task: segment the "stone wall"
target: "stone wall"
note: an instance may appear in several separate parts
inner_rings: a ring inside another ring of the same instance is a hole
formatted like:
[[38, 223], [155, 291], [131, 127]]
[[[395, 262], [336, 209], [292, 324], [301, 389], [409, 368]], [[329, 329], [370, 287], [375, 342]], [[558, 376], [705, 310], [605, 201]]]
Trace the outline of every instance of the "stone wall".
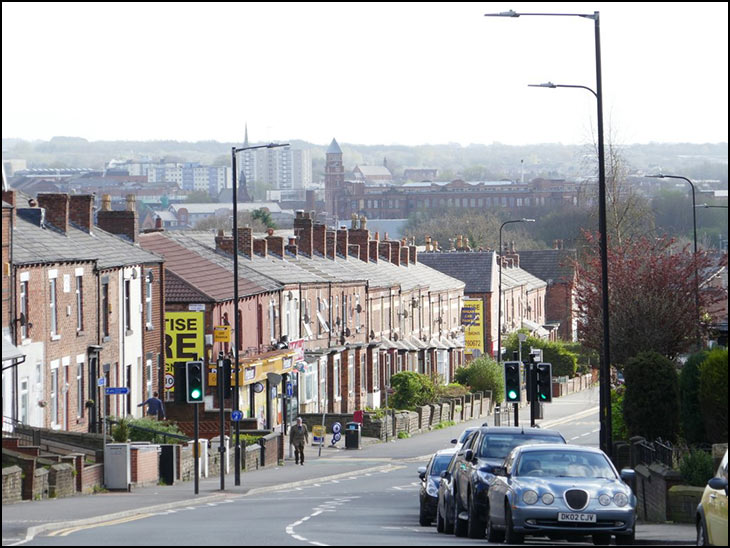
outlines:
[[57, 497], [64, 497], [73, 496], [76, 492], [76, 486], [73, 467], [69, 464], [65, 463], [51, 465], [48, 475], [48, 496], [52, 498]]
[[2, 505], [18, 502], [22, 501], [22, 471], [20, 467], [15, 465], [2, 469]]
[[33, 475], [32, 493], [29, 500], [38, 500], [47, 499], [49, 495], [49, 471], [45, 468], [35, 468]]
[[658, 462], [650, 465], [640, 464], [636, 466], [636, 480], [637, 514], [640, 520], [652, 522], [663, 522], [667, 519], [669, 504], [668, 493], [670, 488], [681, 483], [681, 477], [679, 473]]
[[704, 491], [704, 487], [699, 487], [683, 485], [677, 485], [669, 488], [668, 495], [668, 510], [667, 519], [677, 523], [695, 523], [695, 517], [698, 505], [701, 500]]

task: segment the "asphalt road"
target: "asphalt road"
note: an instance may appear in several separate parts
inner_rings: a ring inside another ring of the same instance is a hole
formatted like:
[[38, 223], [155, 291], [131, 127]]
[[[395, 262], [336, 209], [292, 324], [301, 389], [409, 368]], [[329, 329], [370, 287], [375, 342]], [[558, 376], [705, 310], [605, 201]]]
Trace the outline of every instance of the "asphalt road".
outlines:
[[[425, 546], [438, 545], [485, 545], [487, 540], [472, 540], [436, 533], [435, 526], [421, 527], [418, 523], [418, 469], [435, 450], [450, 446], [449, 440], [457, 435], [466, 425], [462, 424], [393, 443], [371, 445], [357, 452], [332, 453], [307, 463], [307, 467], [321, 467], [322, 475], [330, 476], [341, 472], [344, 464], [361, 463], [361, 469], [338, 479], [324, 479], [320, 482], [284, 490], [248, 495], [233, 494], [224, 500], [209, 504], [197, 504], [157, 513], [145, 513], [118, 520], [58, 530], [32, 540], [29, 545], [65, 546], [110, 545], [146, 546], [176, 545], [301, 546], [345, 545], [350, 546], [383, 545]], [[547, 410], [542, 425], [560, 430], [568, 442], [592, 445], [598, 445], [598, 428], [597, 389], [557, 400]], [[522, 422], [529, 426], [529, 412], [522, 409]], [[550, 545], [548, 541], [528, 539], [528, 543]], [[637, 540], [641, 541], [642, 533], [640, 528]], [[376, 471], [365, 469], [382, 466]]]

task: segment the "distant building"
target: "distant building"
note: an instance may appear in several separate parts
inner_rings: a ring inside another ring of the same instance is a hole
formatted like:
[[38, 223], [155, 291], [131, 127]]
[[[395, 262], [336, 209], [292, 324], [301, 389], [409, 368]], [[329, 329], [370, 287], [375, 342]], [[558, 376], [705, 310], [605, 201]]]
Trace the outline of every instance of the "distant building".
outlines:
[[356, 180], [374, 183], [391, 183], [393, 179], [392, 174], [386, 166], [372, 166], [365, 165], [361, 166], [356, 166], [353, 172]]
[[[302, 189], [312, 184], [312, 163], [310, 150], [288, 147], [279, 147], [277, 148], [263, 148], [245, 151], [240, 154], [239, 159], [241, 172], [249, 182], [257, 182], [272, 185], [275, 189], [286, 190]], [[244, 145], [248, 147], [248, 136], [246, 127]]]
[[403, 175], [403, 179], [408, 182], [423, 182], [428, 181], [428, 182], [436, 180], [438, 176], [438, 169], [432, 168], [406, 168]]

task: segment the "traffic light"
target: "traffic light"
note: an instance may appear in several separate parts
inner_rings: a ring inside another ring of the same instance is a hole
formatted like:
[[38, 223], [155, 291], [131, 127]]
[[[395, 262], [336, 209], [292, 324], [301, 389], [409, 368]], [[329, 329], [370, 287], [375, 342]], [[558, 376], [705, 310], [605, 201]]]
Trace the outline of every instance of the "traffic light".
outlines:
[[230, 359], [222, 359], [222, 373], [224, 381], [223, 387], [224, 391], [224, 398], [231, 398], [232, 394], [232, 363]]
[[552, 402], [552, 365], [549, 363], [538, 363], [537, 366], [536, 383], [537, 401], [544, 403]]
[[510, 362], [504, 362], [505, 394], [505, 401], [509, 403], [514, 402], [521, 402], [521, 396], [520, 367], [520, 361], [512, 361]]
[[205, 389], [204, 376], [204, 365], [202, 361], [186, 362], [186, 397], [187, 403], [202, 403], [204, 400]]

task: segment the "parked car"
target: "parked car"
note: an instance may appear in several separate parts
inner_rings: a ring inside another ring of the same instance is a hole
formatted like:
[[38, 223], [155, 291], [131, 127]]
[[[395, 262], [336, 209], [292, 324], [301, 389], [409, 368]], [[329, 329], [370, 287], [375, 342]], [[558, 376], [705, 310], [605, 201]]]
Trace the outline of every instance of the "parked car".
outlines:
[[468, 536], [472, 538], [480, 538], [484, 536], [486, 523], [487, 493], [492, 475], [486, 466], [499, 466], [514, 447], [527, 443], [566, 443], [563, 437], [558, 431], [515, 427], [482, 427], [474, 430], [454, 457], [454, 461], [442, 478], [443, 488], [439, 490], [439, 496], [444, 498], [437, 506], [437, 531], [439, 520], [444, 522], [444, 531], [452, 531], [458, 536]]
[[620, 475], [603, 451], [585, 446], [556, 444], [552, 445], [527, 445], [515, 448], [504, 461], [503, 465], [491, 468], [495, 475], [488, 493], [487, 538], [490, 543], [504, 540], [509, 544], [522, 544], [525, 535], [548, 536], [553, 539], [592, 535], [594, 544], [609, 544], [613, 534], [617, 545], [634, 544], [636, 499], [628, 484], [634, 480], [634, 470], [622, 470]]
[[469, 427], [464, 430], [458, 437], [451, 440], [451, 443], [454, 444], [454, 448], [457, 452], [466, 440], [469, 435], [479, 427]]
[[728, 455], [727, 450], [714, 478], [710, 479], [705, 489], [696, 513], [697, 546], [728, 546]]
[[420, 508], [419, 515], [419, 521], [422, 526], [428, 526], [436, 516], [436, 509], [438, 501], [438, 490], [442, 472], [446, 470], [456, 450], [452, 448], [439, 451], [432, 456], [427, 466], [418, 468], [419, 476], [421, 480], [421, 487], [419, 491]]

